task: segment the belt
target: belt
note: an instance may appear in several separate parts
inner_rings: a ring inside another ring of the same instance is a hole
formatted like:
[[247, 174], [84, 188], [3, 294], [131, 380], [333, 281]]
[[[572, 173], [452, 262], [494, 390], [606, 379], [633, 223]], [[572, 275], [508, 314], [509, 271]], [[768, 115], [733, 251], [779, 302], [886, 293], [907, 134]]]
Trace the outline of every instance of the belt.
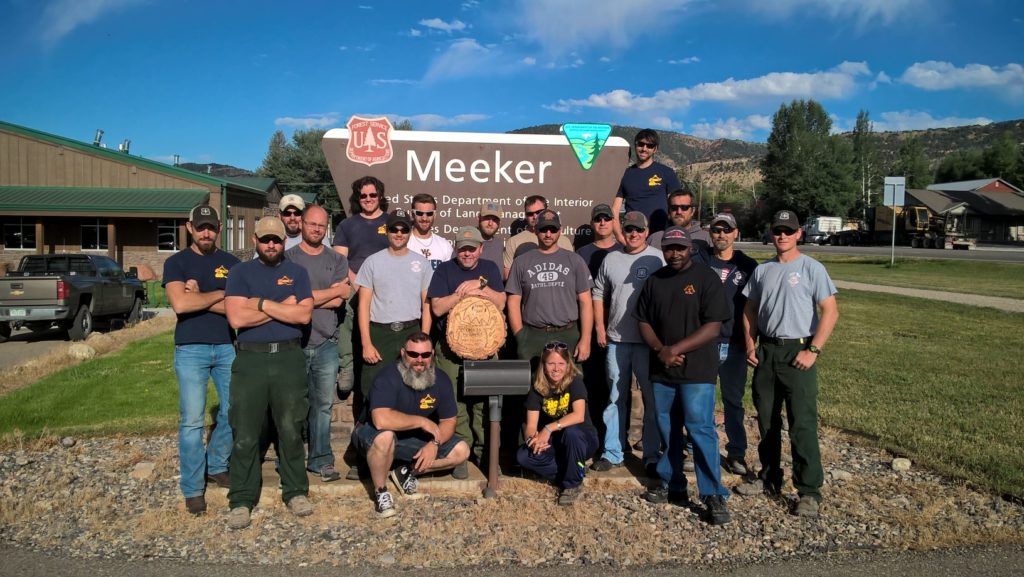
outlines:
[[420, 319], [413, 319], [415, 320], [393, 322], [389, 323], [380, 323], [371, 321], [371, 325], [389, 329], [394, 332], [400, 332], [412, 326], [420, 324]]
[[781, 338], [759, 336], [759, 341], [763, 344], [772, 344], [778, 346], [783, 346], [799, 344], [802, 345], [809, 344], [813, 336], [814, 335], [806, 337], [785, 339]]
[[557, 332], [571, 328], [575, 325], [575, 321], [574, 321], [562, 326], [548, 326], [542, 327], [531, 325], [526, 325], [532, 328], [537, 330], [550, 333]]
[[293, 350], [297, 350], [301, 348], [300, 339], [293, 339], [291, 340], [275, 342], [249, 342], [237, 341], [236, 346], [237, 350], [266, 353], [272, 354], [285, 351]]

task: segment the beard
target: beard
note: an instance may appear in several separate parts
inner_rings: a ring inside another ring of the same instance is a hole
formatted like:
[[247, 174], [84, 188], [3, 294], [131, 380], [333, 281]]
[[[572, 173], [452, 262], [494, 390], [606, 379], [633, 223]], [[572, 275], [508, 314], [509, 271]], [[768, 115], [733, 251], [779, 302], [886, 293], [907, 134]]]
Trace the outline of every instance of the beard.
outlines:
[[279, 249], [261, 250], [257, 247], [258, 258], [265, 264], [271, 266], [275, 266], [281, 262], [284, 258], [283, 251], [283, 246]]
[[433, 362], [429, 363], [425, 371], [421, 372], [415, 371], [404, 359], [399, 362], [398, 368], [404, 384], [417, 391], [422, 391], [434, 385], [436, 380], [436, 372]]

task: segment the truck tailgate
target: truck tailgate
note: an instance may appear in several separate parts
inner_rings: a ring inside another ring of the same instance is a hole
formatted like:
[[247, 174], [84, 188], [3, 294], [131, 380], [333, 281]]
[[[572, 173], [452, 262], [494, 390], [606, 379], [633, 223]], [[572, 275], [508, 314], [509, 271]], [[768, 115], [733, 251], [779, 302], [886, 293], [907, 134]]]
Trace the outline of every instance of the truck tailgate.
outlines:
[[36, 319], [42, 320], [65, 316], [67, 312], [67, 306], [64, 300], [58, 300], [57, 287], [59, 277], [5, 277], [0, 280], [0, 319], [15, 321], [21, 320], [30, 321]]

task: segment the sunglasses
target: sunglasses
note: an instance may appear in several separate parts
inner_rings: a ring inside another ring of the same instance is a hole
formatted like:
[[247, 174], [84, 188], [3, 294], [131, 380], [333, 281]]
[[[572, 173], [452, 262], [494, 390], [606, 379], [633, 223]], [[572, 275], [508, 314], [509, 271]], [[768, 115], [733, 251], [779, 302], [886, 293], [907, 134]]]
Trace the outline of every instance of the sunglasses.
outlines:
[[419, 352], [406, 350], [405, 353], [408, 357], [415, 359], [419, 358], [428, 359], [433, 355], [432, 351]]
[[271, 236], [267, 236], [261, 237], [257, 239], [260, 244], [269, 244], [274, 243], [279, 244], [283, 244], [282, 240], [275, 236]]
[[415, 216], [420, 217], [431, 217], [433, 216], [435, 212], [434, 210], [426, 211], [414, 210], [413, 212]]
[[734, 229], [730, 227], [712, 227], [710, 230], [711, 233], [716, 234], [727, 234], [731, 233]]
[[388, 233], [397, 234], [409, 234], [410, 229], [406, 227], [392, 227], [388, 229]]
[[359, 198], [362, 200], [363, 199], [375, 199], [379, 197], [378, 193], [374, 192], [372, 193], [361, 193]]
[[669, 207], [670, 211], [687, 211], [692, 208], [692, 204], [670, 204]]
[[302, 215], [302, 211], [292, 210], [288, 210], [281, 213], [284, 216], [294, 217], [295, 216], [300, 216]]
[[544, 350], [567, 350], [568, 348], [567, 344], [563, 342], [559, 341], [552, 341], [545, 344]]
[[795, 235], [797, 231], [788, 229], [779, 228], [771, 231], [774, 236], [790, 236]]
[[600, 223], [609, 222], [613, 220], [611, 217], [603, 215], [594, 218], [592, 222]]
[[525, 216], [528, 218], [536, 217], [539, 213], [543, 212], [544, 208], [539, 210], [535, 211], [529, 211], [525, 212]]
[[627, 226], [623, 228], [624, 233], [628, 234], [633, 233], [642, 233], [647, 230], [644, 228], [633, 226]]
[[545, 227], [538, 229], [539, 232], [544, 233], [557, 233], [559, 230], [559, 228], [551, 226], [547, 227]]
[[636, 148], [656, 149], [658, 147], [654, 143], [643, 141], [639, 142], [636, 142], [635, 145]]

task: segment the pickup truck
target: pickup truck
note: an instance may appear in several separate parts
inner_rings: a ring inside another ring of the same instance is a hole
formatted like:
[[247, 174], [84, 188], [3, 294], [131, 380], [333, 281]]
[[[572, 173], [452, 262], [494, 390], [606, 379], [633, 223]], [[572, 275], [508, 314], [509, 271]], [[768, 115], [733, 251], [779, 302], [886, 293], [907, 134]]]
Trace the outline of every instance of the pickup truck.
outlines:
[[47, 255], [28, 255], [22, 258], [17, 269], [0, 278], [0, 325], [0, 343], [8, 337], [12, 327], [24, 326], [34, 331], [48, 330], [54, 324], [67, 331], [71, 340], [84, 340], [94, 329], [94, 319], [123, 319], [127, 325], [140, 321], [145, 294], [144, 286], [134, 272], [125, 273], [115, 261], [105, 256], [80, 254], [51, 254]]

